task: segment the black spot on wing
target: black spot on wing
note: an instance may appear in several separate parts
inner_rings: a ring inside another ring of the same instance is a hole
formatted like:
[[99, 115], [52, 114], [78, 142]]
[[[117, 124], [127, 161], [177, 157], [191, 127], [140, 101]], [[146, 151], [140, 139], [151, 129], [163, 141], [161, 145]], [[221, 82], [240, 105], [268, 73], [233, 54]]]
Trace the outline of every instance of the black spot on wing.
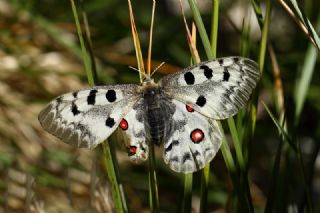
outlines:
[[87, 101], [88, 105], [94, 105], [95, 103], [96, 96], [97, 90], [93, 89], [94, 90], [91, 90], [88, 97], [87, 96]]
[[145, 134], [143, 130], [142, 130], [138, 132], [135, 132], [134, 134], [136, 138], [140, 138], [145, 136]]
[[72, 101], [71, 110], [74, 116], [79, 114], [80, 112], [78, 109], [77, 105], [73, 102]]
[[196, 102], [197, 105], [201, 107], [203, 107], [206, 103], [206, 98], [205, 97], [201, 95], [202, 96], [199, 96]]
[[227, 69], [226, 67], [223, 73], [223, 81], [228, 81], [230, 77], [230, 74], [228, 70]]
[[184, 78], [187, 84], [190, 85], [194, 84], [195, 80], [195, 78], [193, 74], [194, 73], [188, 72], [187, 71], [184, 75]]
[[179, 141], [178, 140], [174, 140], [165, 150], [165, 154], [166, 153], [172, 150], [173, 146], [179, 145]]
[[204, 152], [205, 156], [207, 153], [207, 152], [211, 152], [211, 147], [210, 149], [209, 147], [205, 149]]
[[238, 63], [240, 59], [238, 57], [234, 57], [233, 60], [235, 63]]
[[202, 65], [201, 64], [200, 69], [203, 69], [204, 70], [204, 74], [207, 79], [211, 79], [213, 76], [213, 70], [206, 65]]
[[62, 97], [61, 96], [57, 98], [56, 99], [57, 103], [61, 103], [62, 101]]
[[187, 160], [191, 160], [191, 156], [190, 153], [186, 153], [183, 155], [182, 161], [184, 164]]
[[61, 96], [57, 98], [56, 99], [57, 104], [55, 106], [55, 110], [58, 111], [59, 111], [59, 107], [62, 102], [62, 97]]
[[108, 117], [105, 123], [105, 125], [111, 128], [114, 126], [115, 122], [113, 118], [109, 117]]
[[111, 89], [112, 90], [108, 90], [106, 94], [106, 99], [110, 102], [114, 102], [117, 98], [116, 99], [116, 94], [115, 90]]
[[72, 94], [74, 98], [77, 98], [78, 92], [73, 92]]
[[179, 162], [179, 160], [178, 156], [176, 156], [171, 158], [170, 157], [169, 161], [174, 162]]
[[218, 59], [219, 65], [222, 66], [223, 66], [224, 60], [222, 59]]
[[195, 158], [198, 156], [200, 156], [200, 154], [196, 149], [196, 151], [192, 153]]

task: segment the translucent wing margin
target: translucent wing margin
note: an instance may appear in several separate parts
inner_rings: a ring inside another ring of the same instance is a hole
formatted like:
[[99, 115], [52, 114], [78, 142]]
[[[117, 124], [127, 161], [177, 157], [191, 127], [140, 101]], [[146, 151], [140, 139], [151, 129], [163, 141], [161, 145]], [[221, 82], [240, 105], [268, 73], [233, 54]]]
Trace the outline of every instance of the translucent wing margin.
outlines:
[[259, 79], [259, 69], [257, 64], [253, 61], [249, 59], [238, 57], [228, 57], [202, 63], [188, 68], [180, 72], [165, 76], [159, 83], [163, 90], [169, 97], [183, 102], [184, 103], [189, 105], [202, 114], [211, 118], [218, 119], [224, 119], [237, 113], [239, 109], [245, 105], [249, 98]]
[[40, 112], [38, 118], [43, 128], [50, 133], [56, 136], [66, 143], [78, 147], [93, 148], [106, 139], [117, 128], [120, 121], [132, 108], [135, 103], [141, 98], [137, 91], [138, 87], [137, 85], [117, 85], [113, 86], [99, 86], [70, 93], [65, 94], [60, 96], [48, 104], [46, 108]]

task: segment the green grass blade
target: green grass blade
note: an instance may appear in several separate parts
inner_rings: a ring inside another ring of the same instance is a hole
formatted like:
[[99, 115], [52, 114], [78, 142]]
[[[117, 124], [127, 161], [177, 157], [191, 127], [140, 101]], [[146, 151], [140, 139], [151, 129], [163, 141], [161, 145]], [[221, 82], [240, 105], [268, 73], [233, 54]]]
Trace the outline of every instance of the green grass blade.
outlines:
[[238, 136], [238, 132], [235, 124], [234, 119], [229, 119], [231, 118], [227, 119], [228, 124], [230, 129], [230, 132], [232, 136], [235, 148], [237, 159], [241, 172], [245, 170], [245, 163], [243, 155], [242, 150], [241, 144]]
[[316, 30], [315, 30], [313, 26], [307, 17], [305, 16], [303, 11], [300, 7], [297, 1], [295, 0], [290, 0], [291, 4], [292, 4], [297, 15], [300, 20], [304, 25], [307, 29], [308, 31], [308, 35], [311, 36], [312, 39], [316, 48], [317, 48], [319, 52], [320, 49], [320, 39], [318, 35]]
[[[262, 76], [265, 60], [266, 50], [268, 38], [268, 36], [270, 21], [272, 7], [271, 0], [267, 0], [266, 3], [266, 9], [265, 16], [263, 21], [260, 46], [259, 55], [258, 59], [259, 69]], [[258, 93], [253, 93], [252, 104], [251, 103], [250, 114], [250, 118], [248, 127], [245, 136], [253, 138], [253, 137], [255, 130], [256, 122], [256, 118], [258, 102]], [[254, 7], [255, 11], [257, 17], [260, 17], [260, 9], [256, 8], [259, 6], [258, 5], [257, 3]], [[259, 83], [258, 86], [256, 87], [259, 87]], [[248, 159], [248, 157], [245, 158]]]
[[201, 178], [200, 198], [200, 213], [205, 212], [207, 211], [208, 201], [209, 182], [210, 174], [210, 164], [209, 164], [202, 169]]
[[82, 54], [84, 64], [86, 73], [87, 75], [89, 85], [92, 86], [96, 83], [94, 81], [93, 73], [91, 70], [91, 63], [90, 59], [84, 40], [81, 27], [80, 25], [80, 21], [78, 15], [76, 6], [74, 2], [74, 0], [70, 0], [73, 13], [77, 30], [78, 36], [80, 43]]
[[[310, 45], [306, 53], [301, 71], [301, 75], [297, 77], [297, 82], [295, 90], [295, 94], [294, 94], [296, 106], [295, 113], [295, 123], [297, 126], [297, 123], [300, 117], [302, 109], [306, 99], [307, 94], [314, 71], [315, 65], [318, 58], [318, 50], [312, 45]], [[316, 28], [320, 31], [320, 17], [319, 15]]]
[[186, 213], [191, 213], [192, 211], [192, 187], [193, 177], [193, 173], [189, 173], [184, 175], [184, 186], [183, 203], [183, 207], [182, 211]]
[[283, 138], [281, 135], [280, 140], [280, 142], [278, 146], [275, 159], [273, 165], [272, 173], [267, 196], [267, 201], [266, 206], [264, 212], [266, 213], [273, 212], [274, 208], [274, 205], [276, 201], [277, 196], [276, 189], [277, 183], [278, 183], [281, 159], [281, 155], [283, 148]]
[[262, 103], [270, 117], [285, 140], [286, 141], [288, 142], [295, 152], [297, 152], [297, 148], [293, 141], [289, 136], [285, 129], [282, 127], [280, 123], [272, 113], [265, 103], [263, 101]]
[[216, 58], [217, 52], [217, 45], [218, 33], [218, 29], [219, 11], [219, 0], [213, 0], [212, 16], [211, 31], [211, 46], [213, 57], [214, 58]]
[[159, 203], [158, 192], [157, 181], [156, 170], [155, 166], [156, 166], [155, 160], [154, 145], [150, 140], [149, 147], [149, 189], [149, 195], [150, 209], [152, 213], [156, 213], [160, 212], [159, 209]]
[[212, 60], [215, 58], [213, 53], [209, 39], [204, 26], [201, 16], [196, 4], [195, 0], [188, 0], [192, 13], [193, 17], [197, 27], [201, 39], [208, 59], [211, 60]]
[[266, 14], [263, 23], [262, 31], [262, 35], [260, 44], [260, 48], [258, 62], [261, 74], [263, 72], [264, 64], [265, 60], [266, 50], [268, 38], [269, 29], [271, 13], [272, 9], [272, 5], [271, 0], [267, 0], [266, 3]]
[[[214, 59], [214, 56], [213, 51], [217, 51], [215, 50], [212, 51], [208, 37], [208, 36], [205, 30], [203, 22], [198, 9], [194, 0], [188, 0], [196, 25], [199, 31], [200, 37], [208, 58], [210, 60]], [[238, 177], [233, 176], [233, 182], [238, 193], [239, 199], [246, 202], [239, 202], [241, 206], [242, 209], [246, 209], [248, 213], [249, 212], [253, 212], [253, 208], [251, 200], [250, 192], [247, 190], [249, 192], [244, 193], [245, 190], [240, 182], [237, 178]], [[221, 149], [223, 154], [228, 156], [224, 156], [226, 165], [234, 161], [233, 160], [233, 159], [229, 148], [225, 138], [224, 133], [223, 135], [224, 141], [222, 147], [221, 145]], [[205, 194], [201, 194], [201, 203], [203, 203], [202, 207], [199, 208], [201, 209], [205, 209], [204, 205], [208, 204], [207, 203], [206, 198], [207, 200], [207, 189], [201, 191]], [[238, 136], [238, 132], [234, 130], [232, 136], [236, 136], [237, 138], [233, 140], [239, 143]], [[228, 168], [233, 168], [234, 162], [233, 165], [227, 165]], [[204, 169], [203, 171], [203, 175], [205, 176], [207, 175]], [[229, 118], [231, 121], [231, 123], [234, 122], [233, 118]], [[203, 183], [204, 185], [207, 184], [206, 187], [208, 187], [208, 183]], [[201, 180], [206, 181], [206, 177]], [[248, 182], [243, 185], [248, 186]], [[233, 128], [229, 126], [230, 130], [231, 129]], [[232, 173], [231, 170], [230, 173]]]
[[[201, 18], [200, 13], [194, 0], [188, 0], [189, 4], [192, 11], [193, 16], [202, 41], [208, 58], [210, 60], [214, 59], [216, 56], [217, 37], [218, 27], [218, 17], [219, 5], [219, 1], [217, 0], [213, 2], [213, 13], [214, 11], [212, 23], [213, 24], [212, 37], [211, 44], [210, 42], [204, 26], [203, 22]], [[209, 164], [202, 170], [200, 198], [200, 212], [206, 212], [207, 206], [208, 195], [208, 191], [210, 172], [210, 164]], [[212, 43], [213, 47], [210, 47]]]
[[112, 192], [112, 196], [114, 203], [116, 211], [117, 212], [128, 212], [126, 208], [125, 202], [123, 205], [123, 203], [124, 195], [121, 190], [122, 188], [118, 181], [117, 175], [113, 163], [114, 162], [112, 152], [108, 143], [108, 141], [105, 141], [102, 146], [103, 152], [103, 158], [104, 164], [106, 168], [107, 174], [112, 187], [111, 186]]
[[253, 8], [259, 24], [262, 29], [263, 23], [263, 18], [262, 11], [260, 5], [260, 0], [251, 0], [251, 3]]
[[225, 136], [223, 128], [220, 122], [218, 124], [223, 137], [222, 140], [221, 151], [228, 170], [230, 173], [231, 178], [234, 185], [234, 189], [236, 193], [239, 200], [239, 204], [242, 211], [243, 212], [253, 212], [253, 208], [251, 202], [251, 198], [245, 195], [245, 188], [243, 188], [247, 186], [241, 183], [238, 175], [237, 172], [236, 166], [233, 159], [229, 146]]
[[[115, 208], [117, 212], [127, 212], [127, 210], [123, 190], [122, 192], [122, 187], [118, 182], [117, 174], [114, 165], [114, 161], [111, 148], [107, 140], [102, 144], [104, 157], [104, 161], [109, 179], [112, 186], [112, 194], [113, 200], [115, 204]], [[80, 43], [83, 60], [86, 73], [89, 85], [92, 86], [95, 84], [95, 79], [91, 63], [94, 63], [94, 61], [90, 61], [90, 57], [87, 49], [85, 44], [85, 40], [84, 40], [79, 18], [76, 5], [75, 6], [74, 0], [70, 0], [73, 13], [76, 25], [78, 35]]]
[[221, 150], [223, 155], [224, 160], [226, 164], [227, 168], [229, 172], [234, 173], [236, 172], [236, 168], [231, 152], [227, 141], [225, 136], [223, 128], [220, 122], [218, 123], [219, 127], [219, 128], [223, 136], [224, 136], [222, 140]]
[[310, 212], [313, 213], [314, 211], [314, 209], [312, 199], [312, 195], [309, 185], [308, 187], [309, 183], [307, 181], [306, 172], [303, 158], [301, 150], [300, 144], [298, 141], [298, 148], [297, 155], [299, 162], [302, 176], [302, 180], [303, 188], [305, 191], [305, 195], [307, 203], [307, 205], [306, 212]]
[[249, 56], [250, 44], [250, 32], [251, 28], [250, 25], [250, 21], [251, 13], [249, 13], [244, 19], [242, 26], [241, 35], [240, 52], [241, 53], [240, 55], [244, 57], [248, 57]]

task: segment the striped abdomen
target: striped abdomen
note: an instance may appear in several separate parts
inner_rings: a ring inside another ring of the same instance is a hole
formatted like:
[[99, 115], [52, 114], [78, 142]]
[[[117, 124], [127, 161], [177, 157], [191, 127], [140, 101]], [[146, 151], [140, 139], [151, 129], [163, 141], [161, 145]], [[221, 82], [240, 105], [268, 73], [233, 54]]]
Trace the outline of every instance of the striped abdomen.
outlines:
[[146, 121], [145, 125], [149, 128], [146, 128], [150, 140], [154, 143], [158, 145], [162, 142], [164, 134], [165, 126], [165, 118], [163, 106], [160, 105], [161, 101], [161, 98], [160, 91], [156, 89], [151, 89], [153, 90], [149, 90], [144, 93], [144, 104], [146, 116]]
[[152, 142], [158, 145], [162, 142], [163, 137], [164, 133], [164, 128], [165, 128], [164, 124], [165, 124], [164, 118], [162, 115], [162, 111], [160, 107], [156, 106], [150, 106], [147, 112], [147, 116], [150, 134]]

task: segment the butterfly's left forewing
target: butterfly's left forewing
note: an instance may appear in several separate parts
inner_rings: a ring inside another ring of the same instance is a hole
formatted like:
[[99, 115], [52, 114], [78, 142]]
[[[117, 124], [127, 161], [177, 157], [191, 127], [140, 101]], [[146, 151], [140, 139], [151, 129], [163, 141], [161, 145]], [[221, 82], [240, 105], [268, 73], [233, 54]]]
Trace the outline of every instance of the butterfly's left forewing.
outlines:
[[118, 126], [122, 118], [131, 110], [133, 106], [141, 97], [137, 91], [139, 87], [136, 85], [117, 85], [113, 86], [99, 86], [62, 95], [51, 102], [48, 105], [45, 109], [41, 111], [38, 117], [42, 127], [50, 133], [56, 136], [66, 143], [79, 147], [93, 148], [103, 141], [113, 133]]
[[164, 140], [164, 160], [173, 171], [187, 173], [198, 171], [203, 168], [206, 164], [210, 162], [216, 154], [221, 144], [221, 135], [216, 121], [204, 116], [192, 108], [177, 100], [171, 100], [170, 103], [174, 105], [175, 109], [169, 124], [168, 132], [166, 132]]

